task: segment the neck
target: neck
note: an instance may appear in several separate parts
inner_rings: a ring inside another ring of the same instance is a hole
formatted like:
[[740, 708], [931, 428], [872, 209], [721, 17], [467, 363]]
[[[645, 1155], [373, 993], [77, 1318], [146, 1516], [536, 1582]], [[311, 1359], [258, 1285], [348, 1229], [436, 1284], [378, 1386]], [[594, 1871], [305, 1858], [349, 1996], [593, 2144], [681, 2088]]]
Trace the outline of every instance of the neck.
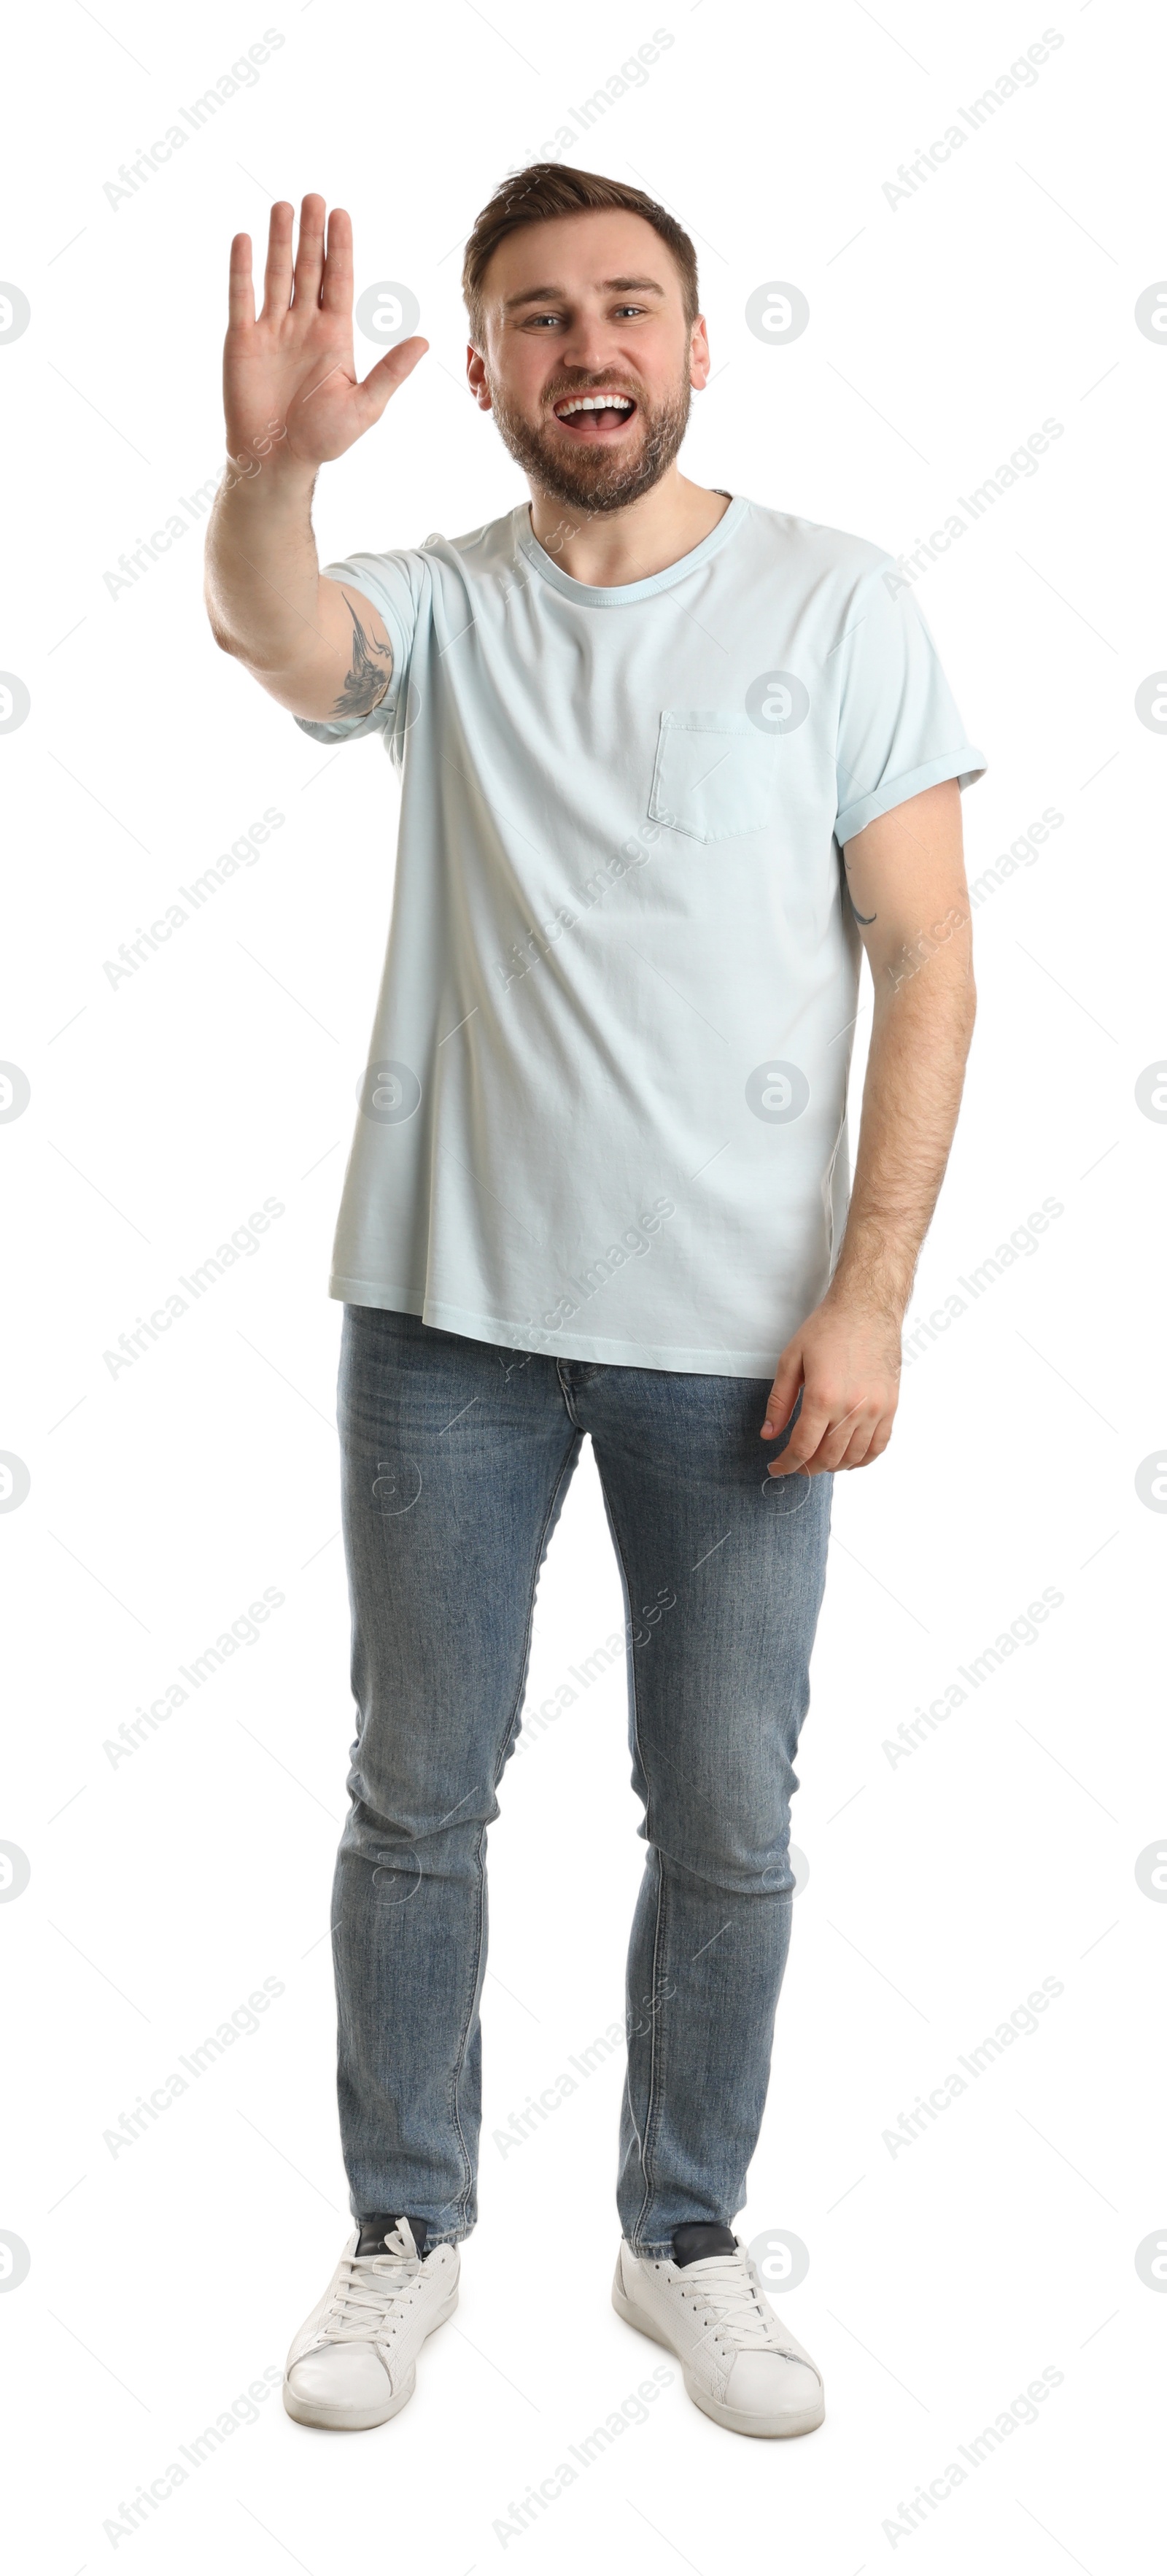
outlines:
[[719, 523], [730, 505], [728, 496], [689, 482], [673, 466], [652, 489], [624, 508], [589, 516], [582, 506], [576, 511], [531, 486], [530, 517], [533, 534], [570, 577], [595, 587], [620, 586], [653, 576], [693, 550]]

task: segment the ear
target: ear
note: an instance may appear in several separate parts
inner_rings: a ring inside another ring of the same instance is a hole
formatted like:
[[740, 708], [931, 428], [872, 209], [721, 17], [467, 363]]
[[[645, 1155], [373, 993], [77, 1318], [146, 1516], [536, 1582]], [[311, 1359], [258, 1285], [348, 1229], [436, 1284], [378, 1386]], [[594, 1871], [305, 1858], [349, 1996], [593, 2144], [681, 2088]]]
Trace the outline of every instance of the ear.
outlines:
[[711, 356], [709, 350], [705, 318], [699, 315], [694, 323], [690, 344], [690, 385], [695, 390], [703, 390], [708, 381], [711, 370]]
[[467, 382], [480, 408], [486, 411], [491, 409], [491, 399], [486, 379], [485, 361], [481, 354], [468, 342], [466, 357], [466, 368]]

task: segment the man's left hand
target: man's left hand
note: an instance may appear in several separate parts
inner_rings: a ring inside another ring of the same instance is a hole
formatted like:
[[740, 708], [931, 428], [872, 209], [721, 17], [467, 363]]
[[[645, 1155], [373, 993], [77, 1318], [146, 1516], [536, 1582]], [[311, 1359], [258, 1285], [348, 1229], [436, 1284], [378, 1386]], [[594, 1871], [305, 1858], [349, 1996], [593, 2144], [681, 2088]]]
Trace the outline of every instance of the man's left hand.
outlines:
[[902, 1319], [899, 1312], [830, 1291], [780, 1355], [761, 1433], [763, 1439], [777, 1439], [788, 1422], [801, 1386], [802, 1401], [798, 1419], [781, 1456], [770, 1462], [769, 1473], [775, 1477], [806, 1471], [809, 1475], [870, 1464], [881, 1455], [890, 1438], [900, 1390]]

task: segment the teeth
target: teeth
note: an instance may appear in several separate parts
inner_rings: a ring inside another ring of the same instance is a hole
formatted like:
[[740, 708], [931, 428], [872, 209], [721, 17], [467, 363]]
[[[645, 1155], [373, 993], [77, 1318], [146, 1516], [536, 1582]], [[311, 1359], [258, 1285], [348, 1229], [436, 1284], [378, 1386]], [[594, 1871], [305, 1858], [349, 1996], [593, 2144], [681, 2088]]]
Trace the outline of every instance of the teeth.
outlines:
[[564, 419], [581, 410], [617, 409], [627, 411], [634, 407], [631, 399], [617, 395], [577, 398], [556, 407], [557, 417]]

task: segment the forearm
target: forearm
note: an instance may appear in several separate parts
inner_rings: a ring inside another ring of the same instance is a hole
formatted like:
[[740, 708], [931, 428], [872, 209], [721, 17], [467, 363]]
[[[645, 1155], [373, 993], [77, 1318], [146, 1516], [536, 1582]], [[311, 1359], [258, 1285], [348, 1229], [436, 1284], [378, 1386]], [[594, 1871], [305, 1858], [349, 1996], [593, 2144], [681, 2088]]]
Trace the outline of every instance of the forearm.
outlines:
[[238, 474], [230, 463], [214, 504], [206, 536], [205, 595], [208, 616], [217, 642], [259, 676], [290, 679], [311, 667], [326, 644], [318, 616], [320, 573], [311, 519], [311, 497], [317, 469], [270, 459], [251, 474]]
[[919, 1252], [937, 1201], [954, 1134], [975, 1014], [975, 993], [966, 923], [950, 943], [897, 981], [887, 968], [882, 989], [877, 982], [874, 1023], [866, 1072], [850, 1208], [839, 1259], [828, 1295], [902, 1315], [908, 1303]]

